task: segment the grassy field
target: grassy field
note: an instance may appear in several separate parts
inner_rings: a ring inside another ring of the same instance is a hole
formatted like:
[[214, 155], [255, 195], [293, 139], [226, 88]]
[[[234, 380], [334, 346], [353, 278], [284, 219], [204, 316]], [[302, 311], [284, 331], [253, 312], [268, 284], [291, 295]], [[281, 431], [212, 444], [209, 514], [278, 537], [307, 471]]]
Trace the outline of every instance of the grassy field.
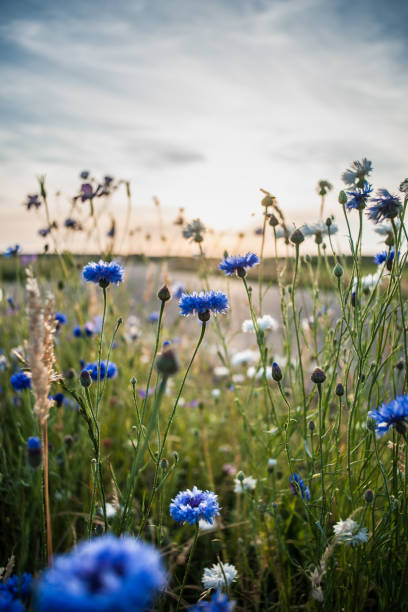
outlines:
[[[389, 245], [382, 264], [361, 255], [361, 237], [368, 220], [360, 210], [360, 233], [351, 237], [351, 253], [344, 257], [316, 244], [316, 256], [303, 255], [302, 235], [292, 234], [290, 258], [255, 258], [224, 263], [231, 276], [217, 269], [221, 261], [204, 258], [205, 230], [190, 235], [198, 250], [197, 259], [148, 259], [141, 255], [122, 258], [119, 266], [111, 252], [84, 257], [67, 253], [48, 253], [26, 262], [16, 255], [0, 260], [0, 276], [3, 289], [0, 307], [0, 488], [0, 563], [4, 582], [0, 584], [0, 610], [103, 610], [172, 610], [192, 608], [202, 599], [201, 609], [247, 611], [278, 610], [408, 610], [408, 565], [407, 382], [408, 344], [407, 340], [405, 199], [398, 208], [399, 224], [394, 223], [394, 248], [400, 255], [391, 259]], [[131, 569], [121, 551], [112, 570], [110, 549], [95, 564], [77, 565], [74, 551], [61, 569], [58, 556], [77, 550], [78, 542], [90, 540], [91, 551], [108, 534], [140, 539], [154, 547], [140, 550]], [[30, 594], [16, 590], [8, 601], [11, 581], [25, 572], [34, 575]], [[264, 233], [274, 240], [274, 229], [265, 224], [275, 205], [263, 203]], [[101, 257], [108, 262], [99, 269], [82, 267]], [[196, 486], [205, 493], [194, 492], [181, 503], [179, 494]], [[186, 297], [176, 280], [190, 293], [203, 290], [211, 295]], [[342, 204], [344, 215], [359, 214]], [[133, 603], [136, 590], [143, 598]], [[150, 566], [150, 554], [158, 555]]]

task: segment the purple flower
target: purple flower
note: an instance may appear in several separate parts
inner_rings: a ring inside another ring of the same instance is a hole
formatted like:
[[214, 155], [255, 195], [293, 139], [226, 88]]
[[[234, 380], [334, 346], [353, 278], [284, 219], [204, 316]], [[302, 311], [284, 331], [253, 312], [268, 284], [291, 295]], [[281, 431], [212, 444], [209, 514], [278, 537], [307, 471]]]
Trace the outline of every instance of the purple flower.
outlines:
[[363, 157], [362, 162], [358, 161], [353, 161], [350, 169], [348, 169], [343, 173], [342, 178], [343, 182], [347, 185], [353, 185], [355, 184], [360, 187], [364, 186], [365, 178], [372, 172], [372, 162]]
[[361, 210], [365, 208], [369, 196], [372, 192], [372, 186], [365, 181], [363, 188], [357, 188], [353, 191], [348, 191], [347, 194], [350, 198], [346, 204], [346, 207], [348, 210], [355, 209]]
[[32, 207], [33, 207], [37, 209], [41, 206], [41, 201], [39, 200], [39, 196], [40, 195], [37, 194], [33, 195], [28, 195], [27, 198], [26, 206], [29, 211]]
[[188, 489], [177, 494], [170, 504], [170, 514], [175, 521], [182, 523], [186, 522], [192, 525], [197, 523], [201, 518], [212, 524], [214, 517], [220, 514], [220, 508], [217, 499], [217, 495], [209, 491], [203, 491], [194, 486], [192, 490]]
[[85, 201], [93, 198], [95, 194], [94, 194], [92, 185], [89, 183], [84, 183], [81, 185], [80, 192], [80, 196], [79, 196], [82, 202], [86, 202]]

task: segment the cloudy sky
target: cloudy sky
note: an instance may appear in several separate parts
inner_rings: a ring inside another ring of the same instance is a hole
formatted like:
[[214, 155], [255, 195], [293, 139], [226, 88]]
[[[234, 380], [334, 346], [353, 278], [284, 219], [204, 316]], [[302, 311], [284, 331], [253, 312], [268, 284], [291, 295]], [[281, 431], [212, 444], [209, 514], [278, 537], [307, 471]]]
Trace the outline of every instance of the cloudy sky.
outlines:
[[[319, 201], [316, 191], [317, 179], [328, 178], [339, 191], [341, 174], [350, 161], [367, 156], [374, 164], [373, 185], [394, 191], [408, 174], [407, 136], [408, 60], [407, 33], [408, 3], [402, 0], [202, 0], [69, 0], [3, 0], [0, 33], [1, 93], [1, 133], [0, 248], [9, 244], [11, 236], [32, 246], [33, 222], [21, 206], [26, 193], [36, 191], [35, 176], [45, 173], [51, 193], [60, 187], [67, 198], [77, 190], [79, 171], [87, 167], [96, 175], [108, 173], [131, 180], [139, 220], [149, 219], [154, 194], [172, 211], [183, 205], [189, 217], [199, 216], [213, 228], [238, 230], [254, 222], [251, 213], [259, 213], [259, 187], [276, 194], [287, 217], [297, 223], [317, 220]], [[329, 198], [327, 210], [339, 214], [335, 192]], [[125, 205], [120, 199], [114, 204], [119, 218]]]

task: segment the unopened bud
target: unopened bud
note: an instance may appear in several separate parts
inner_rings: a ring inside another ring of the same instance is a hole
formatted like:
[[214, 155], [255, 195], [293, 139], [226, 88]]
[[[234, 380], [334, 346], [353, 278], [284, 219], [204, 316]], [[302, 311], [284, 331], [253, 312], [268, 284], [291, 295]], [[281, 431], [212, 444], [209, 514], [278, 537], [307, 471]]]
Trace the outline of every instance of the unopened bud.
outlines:
[[308, 426], [310, 431], [314, 431], [315, 427], [315, 424], [313, 420], [310, 420]]
[[92, 383], [92, 379], [89, 371], [85, 369], [81, 371], [80, 376], [80, 384], [85, 388], [86, 388], [90, 387]]
[[275, 361], [272, 365], [272, 378], [277, 382], [278, 382], [283, 379], [281, 378], [283, 377], [282, 372], [279, 366]]
[[158, 298], [163, 302], [170, 300], [171, 296], [170, 292], [167, 286], [165, 285], [159, 290], [158, 294]]
[[297, 229], [291, 234], [290, 239], [293, 244], [297, 245], [301, 244], [304, 240], [304, 236], [300, 229]]
[[170, 376], [176, 374], [180, 368], [178, 360], [175, 352], [171, 349], [167, 349], [160, 354], [157, 358], [156, 363], [157, 370], [164, 376]]
[[40, 439], [37, 437], [29, 437], [27, 441], [27, 457], [29, 465], [33, 468], [37, 468], [41, 465], [42, 459], [42, 451]]
[[371, 503], [374, 499], [374, 494], [372, 490], [370, 489], [369, 489], [364, 492], [364, 498], [366, 503]]
[[337, 278], [341, 278], [344, 272], [342, 267], [338, 262], [333, 269], [333, 273]]
[[335, 391], [337, 396], [340, 397], [344, 395], [344, 387], [342, 383], [338, 383]]
[[338, 200], [341, 205], [345, 205], [347, 202], [347, 196], [344, 190], [341, 190], [339, 193]]
[[326, 379], [326, 375], [323, 371], [323, 370], [319, 368], [314, 368], [316, 369], [312, 372], [311, 377], [312, 382], [316, 383], [317, 384], [322, 384]]
[[274, 197], [270, 195], [266, 195], [261, 201], [261, 205], [267, 208], [274, 205], [275, 203], [275, 199]]
[[245, 478], [245, 476], [243, 472], [241, 471], [239, 471], [236, 478], [242, 483]]
[[273, 214], [272, 213], [269, 219], [269, 225], [273, 227], [277, 227], [275, 226], [279, 225], [279, 221], [275, 215]]

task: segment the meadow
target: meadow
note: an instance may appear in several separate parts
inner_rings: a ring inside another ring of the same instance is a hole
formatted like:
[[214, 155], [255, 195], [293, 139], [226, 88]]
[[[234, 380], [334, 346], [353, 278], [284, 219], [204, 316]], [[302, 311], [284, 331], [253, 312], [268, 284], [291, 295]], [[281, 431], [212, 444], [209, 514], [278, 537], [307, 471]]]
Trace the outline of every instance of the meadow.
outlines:
[[[24, 253], [23, 245], [11, 245], [1, 258], [0, 395], [0, 612], [121, 612], [183, 610], [408, 610], [408, 521], [407, 426], [408, 421], [407, 232], [404, 220], [408, 199], [408, 179], [401, 182], [398, 195], [372, 187], [372, 163], [363, 158], [343, 173], [344, 189], [338, 195], [338, 216], [345, 217], [349, 233], [349, 252], [340, 254], [335, 248], [336, 218], [324, 216], [325, 197], [332, 186], [320, 180], [316, 223], [293, 228], [274, 195], [263, 192], [258, 210], [261, 223], [258, 253], [219, 253], [219, 260], [205, 257], [207, 230], [202, 221], [178, 219], [181, 239], [191, 242], [197, 255], [191, 259], [117, 255], [115, 222], [102, 234], [99, 211], [113, 189], [123, 187], [129, 198], [129, 184], [119, 185], [110, 177], [95, 182], [86, 172], [62, 227], [52, 216], [45, 180], [40, 178], [38, 194], [28, 195], [25, 214], [44, 213], [44, 251], [34, 256]], [[88, 238], [97, 232], [101, 251], [91, 257], [69, 252], [70, 231]], [[384, 245], [374, 258], [363, 253], [364, 229], [373, 223]], [[264, 258], [265, 244], [274, 244], [276, 256]], [[286, 242], [287, 256], [278, 255], [279, 241]], [[352, 231], [350, 218], [358, 219], [357, 232]]]

